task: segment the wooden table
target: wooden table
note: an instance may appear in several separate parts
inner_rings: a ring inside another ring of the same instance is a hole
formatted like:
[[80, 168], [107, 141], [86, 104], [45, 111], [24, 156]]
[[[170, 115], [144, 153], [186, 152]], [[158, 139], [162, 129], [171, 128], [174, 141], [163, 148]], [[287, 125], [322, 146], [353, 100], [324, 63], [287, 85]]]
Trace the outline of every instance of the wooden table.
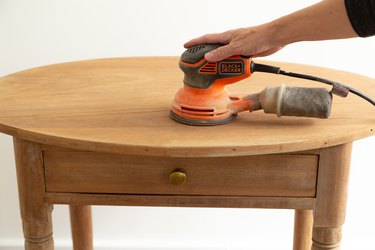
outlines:
[[[99, 205], [266, 208], [295, 209], [295, 226], [294, 249], [304, 250], [311, 248], [311, 233], [313, 241], [312, 250], [339, 249], [342, 226], [344, 222], [351, 149], [351, 142], [374, 134], [375, 116], [374, 108], [366, 102], [351, 94], [346, 100], [335, 96], [331, 117], [326, 120], [290, 117], [279, 118], [262, 112], [242, 113], [236, 121], [226, 125], [211, 127], [195, 127], [176, 123], [167, 116], [175, 93], [182, 85], [182, 72], [178, 69], [178, 57], [151, 57], [147, 58], [125, 58], [82, 61], [41, 67], [9, 75], [0, 79], [0, 131], [14, 137], [19, 195], [26, 250], [52, 250], [53, 246], [51, 214], [53, 204], [70, 204], [74, 249], [92, 249], [90, 205]], [[352, 85], [375, 98], [375, 80], [355, 74], [311, 66], [281, 63], [272, 63], [287, 70], [316, 75]], [[267, 86], [276, 86], [282, 84], [304, 86], [323, 86], [306, 81], [278, 76], [257, 73], [250, 78], [227, 88], [233, 93], [246, 94], [258, 92]], [[171, 174], [186, 175], [186, 182], [181, 185], [173, 185], [170, 180]]]

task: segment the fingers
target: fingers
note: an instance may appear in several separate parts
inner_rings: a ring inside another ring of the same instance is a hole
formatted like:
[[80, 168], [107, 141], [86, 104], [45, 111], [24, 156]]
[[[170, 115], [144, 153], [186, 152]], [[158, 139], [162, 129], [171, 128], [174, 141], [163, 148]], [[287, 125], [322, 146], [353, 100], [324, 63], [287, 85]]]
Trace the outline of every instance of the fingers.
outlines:
[[257, 53], [251, 56], [255, 58], [256, 57], [263, 57], [273, 54], [278, 51], [282, 49], [284, 47], [277, 47], [269, 49], [268, 50]]
[[282, 48], [283, 45], [273, 43], [272, 36], [269, 34], [267, 26], [261, 25], [263, 26], [258, 26], [231, 30], [221, 33], [208, 34], [191, 40], [183, 45], [187, 48], [201, 44], [224, 44], [221, 47], [209, 52], [205, 55], [206, 60], [212, 62], [220, 61], [234, 55], [250, 55], [254, 57], [261, 57], [273, 54]]
[[210, 62], [215, 62], [223, 60], [235, 54], [236, 54], [233, 48], [229, 45], [225, 45], [225, 46], [220, 47], [205, 54], [205, 59]]
[[184, 44], [184, 47], [187, 48], [197, 45], [202, 44], [216, 43], [225, 44], [229, 43], [228, 35], [227, 35], [225, 31], [224, 33], [220, 33], [208, 34], [191, 40]]
[[234, 52], [231, 45], [229, 44], [230, 40], [230, 32], [225, 32], [223, 33], [219, 33], [209, 34], [193, 39], [183, 45], [186, 48], [201, 44], [228, 44], [209, 52], [205, 55], [206, 60], [212, 62], [216, 62], [224, 59], [232, 55], [234, 55]]

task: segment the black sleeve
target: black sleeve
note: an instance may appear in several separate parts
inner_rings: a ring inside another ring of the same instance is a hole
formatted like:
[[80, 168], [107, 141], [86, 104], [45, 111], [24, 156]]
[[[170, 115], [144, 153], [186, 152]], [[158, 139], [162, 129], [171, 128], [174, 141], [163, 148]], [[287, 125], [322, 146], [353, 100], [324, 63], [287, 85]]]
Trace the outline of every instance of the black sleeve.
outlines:
[[345, 0], [345, 5], [349, 19], [353, 28], [357, 34], [361, 37], [366, 37], [370, 36], [375, 35], [375, 0]]

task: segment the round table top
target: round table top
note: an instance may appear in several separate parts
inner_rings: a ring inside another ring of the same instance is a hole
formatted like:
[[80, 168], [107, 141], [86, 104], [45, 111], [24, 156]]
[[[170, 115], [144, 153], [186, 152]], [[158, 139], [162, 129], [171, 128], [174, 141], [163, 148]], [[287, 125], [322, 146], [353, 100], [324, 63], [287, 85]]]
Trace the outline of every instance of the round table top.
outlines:
[[[290, 152], [321, 148], [346, 143], [375, 134], [375, 107], [351, 93], [347, 98], [334, 97], [331, 115], [329, 119], [323, 119], [296, 117], [278, 117], [272, 114], [266, 114], [262, 111], [241, 113], [235, 121], [224, 125], [203, 127], [180, 124], [169, 118], [169, 111], [176, 91], [183, 86], [182, 81], [183, 75], [178, 66], [178, 57], [142, 57], [138, 58], [119, 58], [82, 61], [45, 66], [16, 73], [0, 78], [0, 131], [13, 136], [45, 144], [84, 150], [140, 155], [191, 157], [233, 156]], [[313, 66], [255, 60], [257, 62], [280, 66], [283, 70], [314, 75], [347, 84], [375, 98], [375, 80], [367, 77], [351, 73]], [[262, 73], [256, 73], [249, 78], [226, 87], [231, 93], [243, 95], [259, 92], [266, 87], [281, 85], [330, 87], [325, 85], [309, 81]]]

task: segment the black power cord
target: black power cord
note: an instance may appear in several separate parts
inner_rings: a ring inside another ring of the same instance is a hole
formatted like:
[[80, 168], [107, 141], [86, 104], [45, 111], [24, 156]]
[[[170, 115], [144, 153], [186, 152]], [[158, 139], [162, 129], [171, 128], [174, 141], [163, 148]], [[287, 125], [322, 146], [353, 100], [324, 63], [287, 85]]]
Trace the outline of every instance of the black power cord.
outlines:
[[364, 99], [370, 103], [374, 106], [375, 106], [375, 100], [368, 96], [355, 89], [340, 83], [314, 76], [304, 74], [289, 72], [282, 70], [278, 67], [267, 65], [255, 63], [252, 60], [251, 65], [251, 72], [263, 72], [275, 74], [285, 75], [291, 77], [298, 78], [315, 81], [327, 84], [333, 86], [332, 93], [333, 93], [342, 97], [346, 97], [348, 93], [349, 92], [350, 92]]

